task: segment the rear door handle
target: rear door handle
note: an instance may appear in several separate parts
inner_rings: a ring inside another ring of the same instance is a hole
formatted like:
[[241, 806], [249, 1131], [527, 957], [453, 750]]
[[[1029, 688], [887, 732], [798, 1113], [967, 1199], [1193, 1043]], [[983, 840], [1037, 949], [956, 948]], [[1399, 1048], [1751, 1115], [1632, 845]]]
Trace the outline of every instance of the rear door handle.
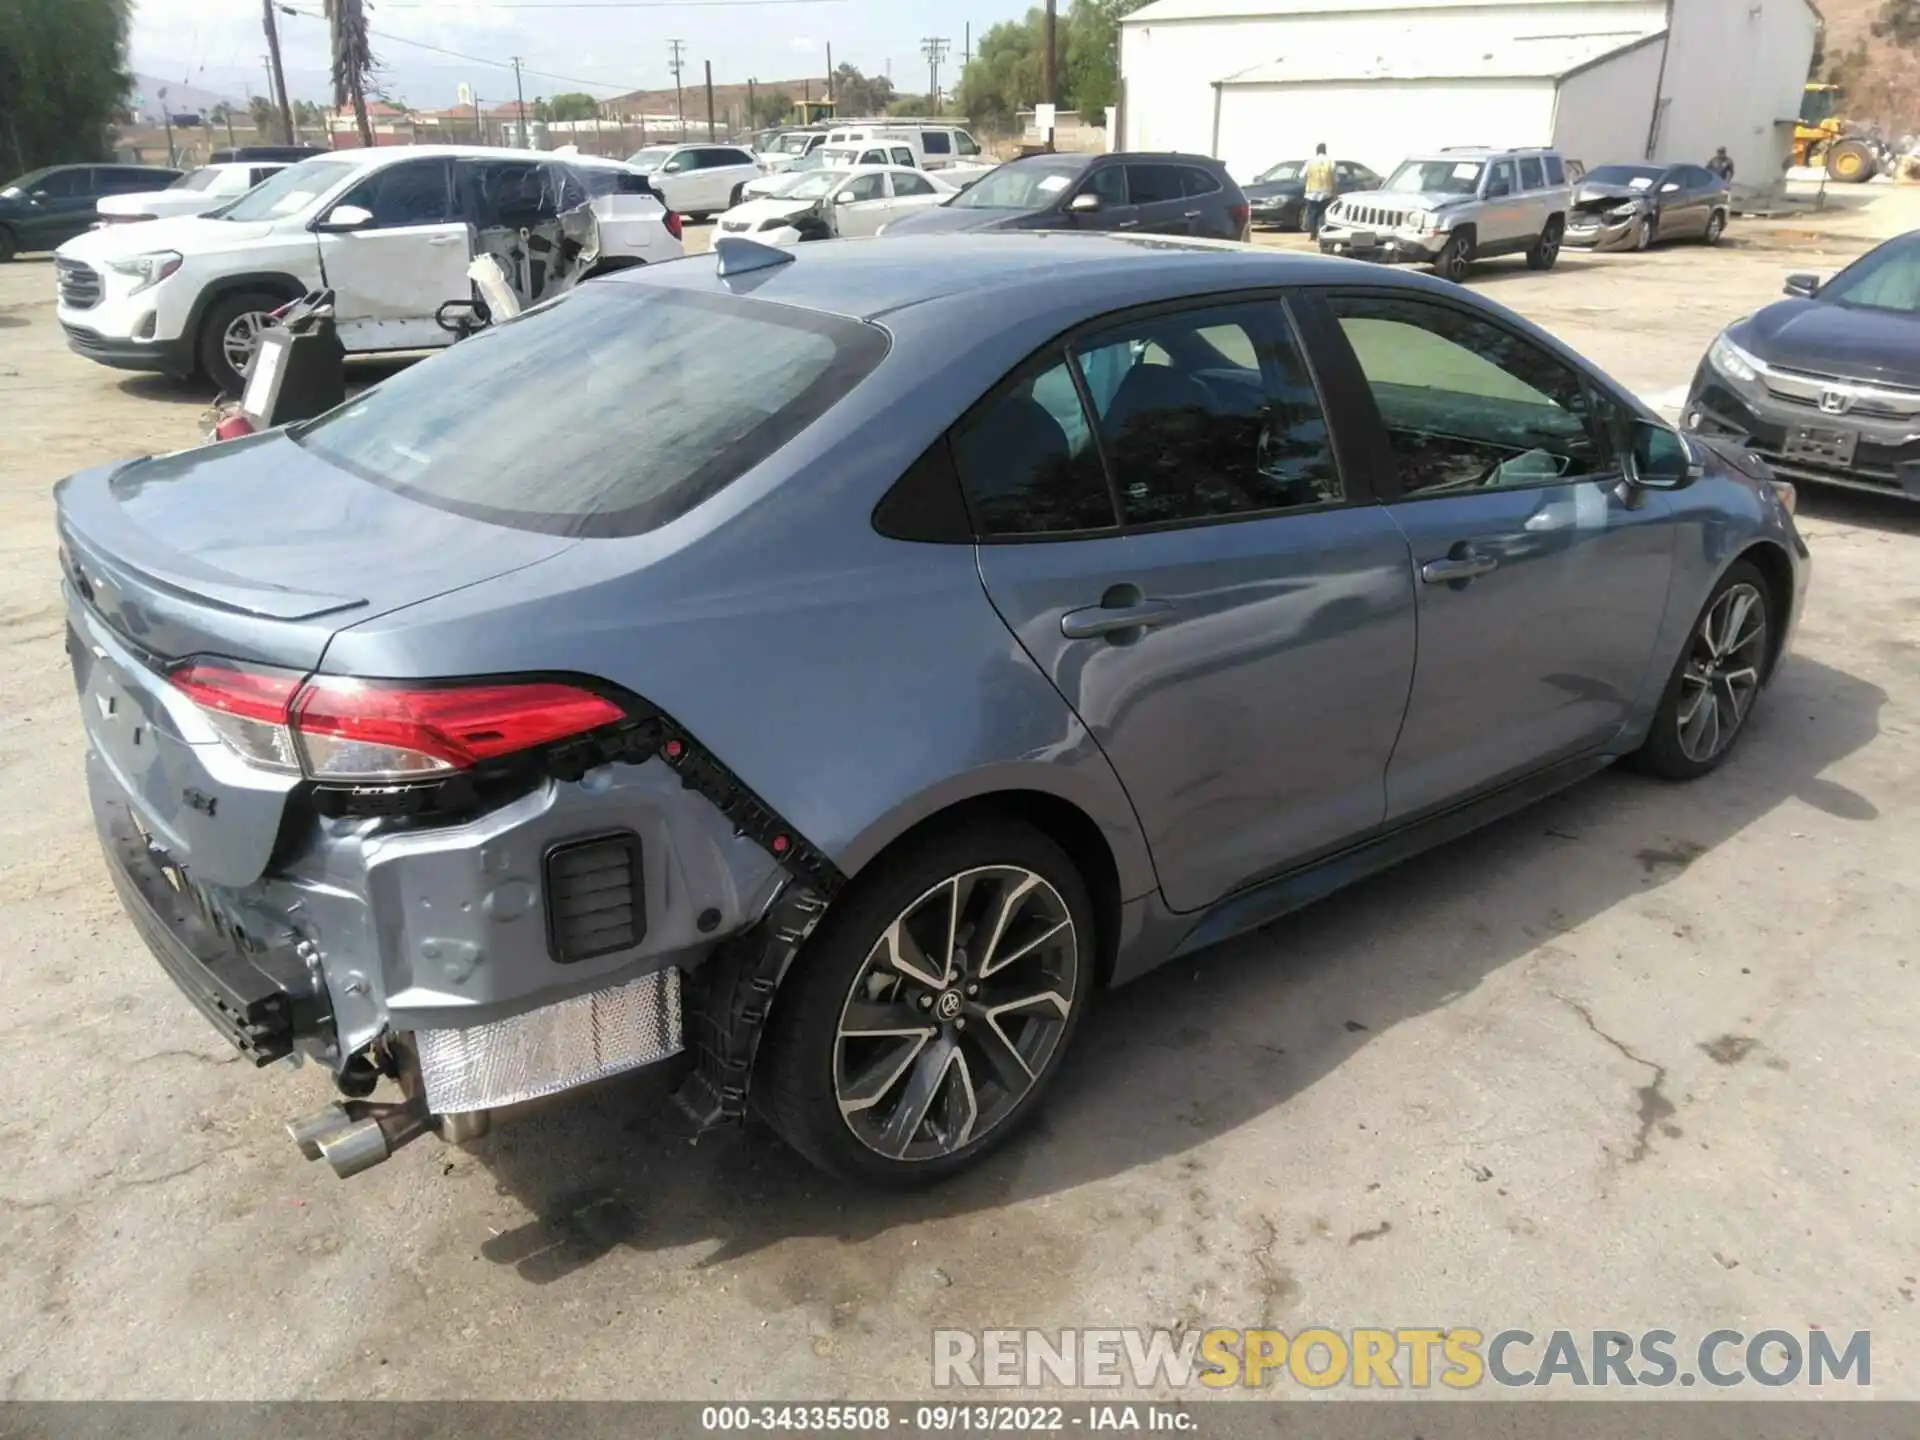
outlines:
[[1093, 606], [1068, 612], [1061, 617], [1060, 625], [1063, 636], [1071, 640], [1099, 638], [1126, 631], [1150, 628], [1166, 623], [1174, 617], [1177, 609], [1171, 602], [1152, 599], [1142, 599], [1129, 605], [1113, 607]]
[[1423, 563], [1420, 576], [1424, 582], [1431, 584], [1446, 584], [1468, 581], [1497, 569], [1500, 562], [1495, 557], [1467, 552]]

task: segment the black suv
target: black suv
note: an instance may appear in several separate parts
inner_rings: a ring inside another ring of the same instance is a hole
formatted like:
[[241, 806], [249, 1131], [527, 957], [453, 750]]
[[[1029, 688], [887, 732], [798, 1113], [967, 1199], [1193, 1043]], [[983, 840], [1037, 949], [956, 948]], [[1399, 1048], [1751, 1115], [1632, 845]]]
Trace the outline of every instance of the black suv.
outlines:
[[28, 172], [0, 188], [0, 261], [8, 261], [18, 252], [52, 249], [91, 228], [97, 218], [96, 201], [104, 196], [166, 189], [183, 172], [167, 168], [104, 164], [54, 166]]
[[885, 234], [1010, 229], [1070, 229], [1205, 237], [1237, 241], [1249, 238], [1249, 201], [1219, 161], [1208, 157], [1175, 153], [1118, 152], [1106, 154], [1038, 154], [1002, 164], [948, 202], [888, 224]]

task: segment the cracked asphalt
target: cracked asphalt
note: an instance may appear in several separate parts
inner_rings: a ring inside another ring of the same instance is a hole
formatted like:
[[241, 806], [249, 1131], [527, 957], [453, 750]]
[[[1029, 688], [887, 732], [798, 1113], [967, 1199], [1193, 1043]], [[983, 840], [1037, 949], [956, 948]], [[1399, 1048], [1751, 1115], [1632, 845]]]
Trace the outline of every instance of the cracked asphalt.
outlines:
[[[1706, 782], [1677, 789], [1616, 772], [1270, 928], [1112, 994], [1088, 1022], [1040, 1126], [982, 1172], [929, 1196], [875, 1197], [822, 1181], [760, 1130], [686, 1147], [664, 1124], [660, 1080], [644, 1073], [460, 1151], [425, 1142], [348, 1184], [301, 1160], [279, 1125], [330, 1097], [324, 1076], [241, 1065], [170, 986], [119, 915], [84, 815], [80, 735], [61, 643], [49, 487], [64, 473], [123, 455], [193, 443], [204, 394], [152, 379], [113, 374], [66, 353], [53, 317], [51, 265], [37, 256], [0, 268], [0, 958], [0, 1394], [10, 1397], [903, 1397], [927, 1392], [934, 1326], [1470, 1326], [1495, 1329], [1871, 1329], [1874, 1394], [1920, 1399], [1920, 1093], [1915, 991], [1920, 975], [1920, 511], [1830, 495], [1803, 498], [1816, 587], [1796, 646], [1732, 763]], [[1668, 404], [1721, 324], [1772, 299], [1786, 271], [1831, 268], [1920, 218], [1913, 192], [1880, 189], [1871, 206], [1811, 220], [1737, 224], [1727, 249], [1565, 259], [1551, 275], [1489, 264], [1472, 283], [1565, 336], [1642, 394]]]

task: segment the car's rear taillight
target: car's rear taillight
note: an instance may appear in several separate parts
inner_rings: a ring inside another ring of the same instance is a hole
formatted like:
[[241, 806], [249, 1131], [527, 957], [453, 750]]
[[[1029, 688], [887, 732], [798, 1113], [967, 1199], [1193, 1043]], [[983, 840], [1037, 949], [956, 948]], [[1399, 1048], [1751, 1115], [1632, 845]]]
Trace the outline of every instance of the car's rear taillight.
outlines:
[[683, 221], [681, 215], [669, 209], [665, 211], [664, 220], [666, 228], [671, 236], [677, 240], [683, 239]]
[[298, 674], [225, 661], [195, 659], [170, 673], [173, 685], [194, 700], [227, 745], [252, 764], [326, 781], [393, 782], [432, 778], [598, 728], [626, 717], [614, 701], [572, 685], [550, 681], [418, 686], [319, 675], [305, 682]]
[[1250, 203], [1243, 202], [1230, 205], [1228, 211], [1231, 224], [1240, 232], [1243, 239], [1249, 228], [1251, 211]]
[[320, 780], [389, 781], [432, 776], [599, 728], [624, 718], [624, 710], [605, 698], [563, 683], [543, 682], [412, 688], [319, 675], [302, 690], [293, 705], [293, 726], [308, 775]]

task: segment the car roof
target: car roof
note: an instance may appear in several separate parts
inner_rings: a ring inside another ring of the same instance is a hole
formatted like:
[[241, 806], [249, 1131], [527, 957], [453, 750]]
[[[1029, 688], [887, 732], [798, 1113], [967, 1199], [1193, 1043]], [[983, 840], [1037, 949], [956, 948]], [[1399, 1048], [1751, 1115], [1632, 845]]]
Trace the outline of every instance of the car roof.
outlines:
[[976, 308], [984, 325], [996, 315], [1046, 307], [1069, 276], [1089, 298], [1089, 313], [1219, 291], [1326, 281], [1335, 268], [1366, 284], [1417, 284], [1423, 277], [1404, 277], [1361, 262], [1205, 239], [1116, 235], [1102, 232], [1035, 232], [904, 234], [802, 247], [790, 252], [791, 262], [724, 279], [707, 254], [618, 272], [605, 281], [720, 293], [750, 294], [757, 299], [864, 320], [953, 296], [991, 290], [994, 304]]

